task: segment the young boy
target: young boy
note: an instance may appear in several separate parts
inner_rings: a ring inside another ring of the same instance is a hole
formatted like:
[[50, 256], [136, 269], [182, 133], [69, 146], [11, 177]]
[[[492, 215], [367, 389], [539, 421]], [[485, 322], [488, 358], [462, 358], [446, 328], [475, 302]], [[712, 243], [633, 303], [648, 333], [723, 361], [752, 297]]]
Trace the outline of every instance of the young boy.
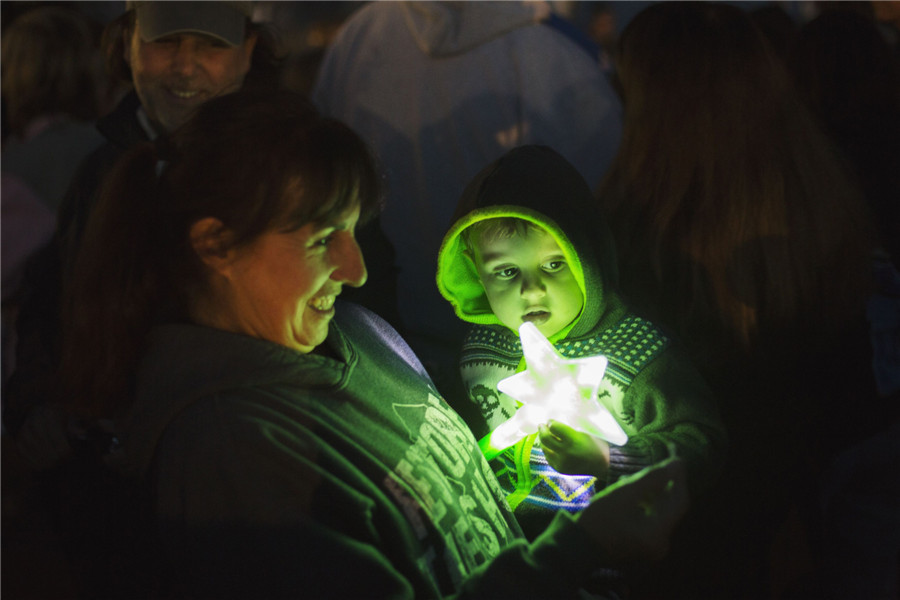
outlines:
[[470, 400], [477, 404], [491, 431], [514, 415], [519, 402], [497, 390], [498, 382], [526, 368], [517, 329], [525, 322], [532, 322], [565, 359], [601, 354], [609, 360], [597, 397], [613, 415], [630, 438], [623, 446], [616, 446], [553, 420], [499, 455], [492, 465], [526, 534], [532, 538], [542, 531], [557, 510], [578, 511], [588, 504], [595, 491], [668, 456], [671, 445], [688, 466], [689, 487], [694, 493], [715, 477], [724, 459], [725, 434], [707, 385], [666, 334], [651, 323], [630, 312], [615, 290], [617, 270], [612, 236], [595, 205], [589, 187], [574, 167], [554, 151], [544, 146], [522, 146], [511, 151], [477, 175], [464, 191], [452, 226], [445, 237], [439, 254], [437, 284], [460, 318], [474, 324], [462, 348], [461, 375]]

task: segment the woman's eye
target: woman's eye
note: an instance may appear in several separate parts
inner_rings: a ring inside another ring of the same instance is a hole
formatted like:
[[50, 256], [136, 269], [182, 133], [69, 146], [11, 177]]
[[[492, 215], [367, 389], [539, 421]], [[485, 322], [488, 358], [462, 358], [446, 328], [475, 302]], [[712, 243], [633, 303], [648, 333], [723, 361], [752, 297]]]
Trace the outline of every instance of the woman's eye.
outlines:
[[334, 237], [333, 235], [328, 235], [316, 241], [314, 245], [326, 247], [333, 241]]
[[510, 267], [508, 268], [502, 269], [495, 272], [495, 276], [501, 280], [505, 280], [512, 279], [518, 273], [518, 269], [514, 267]]

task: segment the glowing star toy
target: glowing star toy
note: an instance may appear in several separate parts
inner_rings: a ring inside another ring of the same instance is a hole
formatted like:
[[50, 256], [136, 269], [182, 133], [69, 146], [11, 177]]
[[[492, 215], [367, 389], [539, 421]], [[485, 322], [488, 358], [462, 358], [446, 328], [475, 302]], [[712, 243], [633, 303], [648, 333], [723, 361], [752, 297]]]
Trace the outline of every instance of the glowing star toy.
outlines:
[[608, 362], [602, 355], [572, 359], [563, 358], [532, 322], [526, 322], [518, 329], [528, 369], [522, 372], [502, 380], [498, 384], [498, 389], [523, 404], [512, 417], [478, 442], [487, 459], [491, 459], [523, 437], [537, 432], [539, 426], [552, 419], [563, 423], [575, 429], [601, 438], [614, 445], [624, 445], [628, 439], [627, 435], [609, 411], [598, 401], [597, 392]]

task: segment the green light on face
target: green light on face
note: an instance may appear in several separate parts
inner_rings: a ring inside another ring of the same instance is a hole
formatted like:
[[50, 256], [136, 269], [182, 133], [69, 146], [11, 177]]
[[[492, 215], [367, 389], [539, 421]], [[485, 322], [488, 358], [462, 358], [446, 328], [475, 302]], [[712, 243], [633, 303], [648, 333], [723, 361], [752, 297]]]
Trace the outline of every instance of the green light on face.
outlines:
[[537, 432], [539, 426], [552, 419], [616, 445], [624, 445], [628, 439], [627, 435], [612, 415], [598, 400], [597, 392], [608, 362], [605, 356], [596, 356], [571, 359], [563, 358], [532, 322], [526, 322], [518, 329], [528, 369], [498, 382], [498, 389], [522, 403], [516, 414], [479, 441], [479, 446], [489, 460], [524, 437]]

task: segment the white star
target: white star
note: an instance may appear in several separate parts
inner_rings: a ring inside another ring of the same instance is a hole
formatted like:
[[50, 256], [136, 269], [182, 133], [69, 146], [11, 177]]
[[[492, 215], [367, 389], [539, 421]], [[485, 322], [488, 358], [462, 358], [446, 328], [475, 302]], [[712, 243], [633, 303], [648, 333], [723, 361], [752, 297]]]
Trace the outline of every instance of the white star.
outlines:
[[629, 438], [610, 412], [598, 401], [597, 392], [608, 362], [604, 355], [570, 359], [563, 358], [532, 322], [526, 322], [518, 329], [528, 369], [522, 372], [500, 381], [497, 388], [523, 404], [513, 417], [496, 428], [481, 444], [485, 453], [494, 455], [524, 437], [538, 431], [538, 426], [552, 419], [559, 421], [575, 429], [601, 438], [615, 445], [624, 445]]

